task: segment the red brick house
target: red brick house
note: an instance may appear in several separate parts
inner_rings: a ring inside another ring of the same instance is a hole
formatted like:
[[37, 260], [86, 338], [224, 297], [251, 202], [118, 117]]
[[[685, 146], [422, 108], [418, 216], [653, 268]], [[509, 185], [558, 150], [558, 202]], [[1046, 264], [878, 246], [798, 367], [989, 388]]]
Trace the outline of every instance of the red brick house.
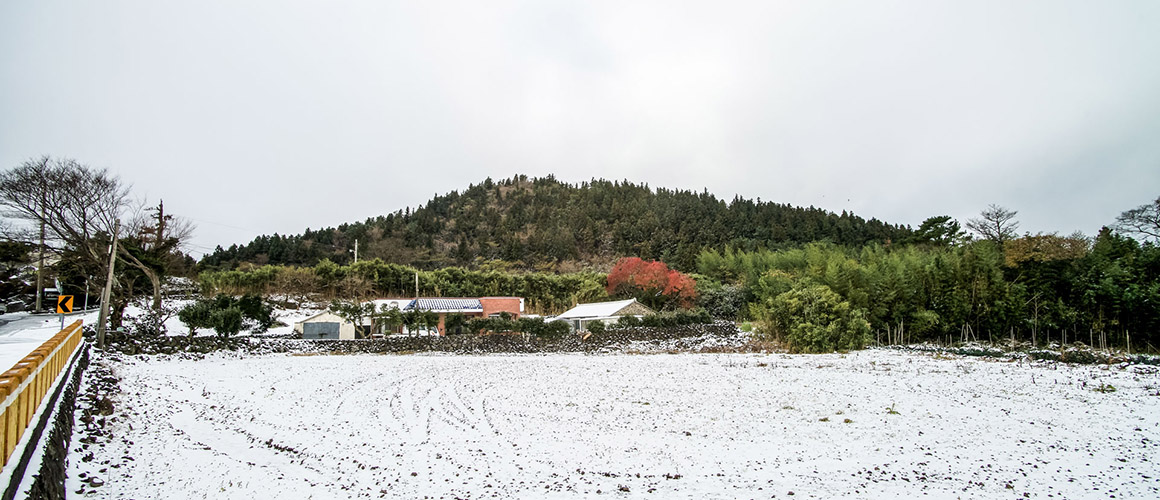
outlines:
[[434, 312], [440, 316], [437, 327], [440, 336], [446, 335], [445, 320], [448, 314], [461, 314], [470, 319], [494, 317], [500, 317], [502, 313], [508, 313], [512, 319], [520, 318], [524, 309], [524, 299], [519, 297], [481, 297], [479, 298], [417, 298], [409, 303], [403, 310], [417, 310]]

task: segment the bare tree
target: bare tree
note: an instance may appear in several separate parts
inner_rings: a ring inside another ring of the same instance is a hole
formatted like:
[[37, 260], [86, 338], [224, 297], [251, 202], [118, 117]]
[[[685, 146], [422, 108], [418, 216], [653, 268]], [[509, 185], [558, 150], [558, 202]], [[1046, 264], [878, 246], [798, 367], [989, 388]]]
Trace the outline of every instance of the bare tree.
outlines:
[[[105, 169], [95, 169], [71, 159], [44, 156], [28, 160], [12, 170], [0, 172], [0, 204], [6, 216], [34, 224], [44, 223], [47, 240], [59, 251], [63, 251], [73, 259], [82, 259], [85, 266], [97, 269], [107, 269], [114, 223], [130, 210], [129, 187]], [[165, 213], [163, 204], [159, 203], [152, 215], [138, 208], [129, 223], [117, 251], [118, 258], [141, 273], [151, 282], [153, 289], [153, 309], [161, 312], [161, 283], [170, 254], [178, 250], [191, 235], [193, 226], [188, 221]]]
[[153, 290], [152, 310], [162, 312], [162, 280], [167, 270], [170, 254], [180, 250], [181, 246], [192, 236], [193, 226], [188, 220], [165, 213], [162, 200], [157, 207], [144, 211], [137, 211], [126, 226], [126, 236], [118, 250], [118, 258], [139, 271], [149, 280]]
[[1155, 242], [1160, 242], [1160, 196], [1155, 201], [1124, 212], [1117, 217], [1115, 226], [1119, 231], [1144, 238], [1150, 238]]
[[1018, 211], [1013, 211], [997, 205], [992, 204], [980, 213], [980, 218], [971, 218], [965, 223], [966, 227], [986, 239], [992, 240], [1001, 245], [1005, 242], [1014, 238], [1019, 224], [1014, 219]]
[[96, 267], [105, 268], [113, 225], [127, 206], [129, 187], [103, 169], [94, 169], [70, 159], [43, 157], [28, 160], [18, 167], [0, 173], [0, 204], [6, 216], [36, 224], [44, 223], [48, 242], [58, 248], [68, 247], [76, 251], [76, 255]]

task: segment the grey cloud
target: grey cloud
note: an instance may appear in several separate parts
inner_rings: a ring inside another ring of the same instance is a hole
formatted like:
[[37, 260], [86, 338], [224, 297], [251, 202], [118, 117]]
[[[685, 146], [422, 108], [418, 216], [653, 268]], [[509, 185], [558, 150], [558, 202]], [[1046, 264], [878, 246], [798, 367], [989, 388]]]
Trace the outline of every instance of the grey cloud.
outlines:
[[0, 166], [9, 167], [39, 153], [69, 156], [117, 171], [138, 190], [199, 221], [198, 246], [244, 242], [259, 233], [292, 233], [391, 212], [479, 180], [525, 173], [579, 181], [602, 177], [757, 198], [820, 207], [914, 225], [930, 215], [949, 214], [964, 220], [991, 202], [1017, 209], [1028, 231], [1094, 232], [1118, 213], [1160, 195], [1160, 93], [1160, 4], [1148, 1], [930, 2], [926, 1], [856, 2], [235, 2], [144, 3], [124, 1], [97, 5], [44, 2], [0, 5]]

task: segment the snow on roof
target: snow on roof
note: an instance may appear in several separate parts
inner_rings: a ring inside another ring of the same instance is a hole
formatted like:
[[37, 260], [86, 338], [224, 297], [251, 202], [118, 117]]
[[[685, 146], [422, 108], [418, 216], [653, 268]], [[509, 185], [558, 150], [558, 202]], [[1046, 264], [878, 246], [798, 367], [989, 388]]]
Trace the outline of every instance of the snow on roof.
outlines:
[[585, 318], [600, 318], [611, 317], [621, 310], [635, 302], [635, 298], [626, 300], [585, 304], [580, 304], [558, 316], [553, 320]]
[[405, 307], [409, 310], [453, 311], [482, 311], [483, 307], [479, 299], [455, 298], [417, 298]]
[[327, 315], [338, 316], [332, 311], [328, 309], [319, 312], [310, 316], [304, 318], [296, 322], [295, 324], [300, 324], [305, 323], [320, 317]]
[[402, 310], [409, 306], [413, 299], [377, 299], [370, 302], [375, 306], [376, 310], [382, 310], [383, 306], [392, 307]]

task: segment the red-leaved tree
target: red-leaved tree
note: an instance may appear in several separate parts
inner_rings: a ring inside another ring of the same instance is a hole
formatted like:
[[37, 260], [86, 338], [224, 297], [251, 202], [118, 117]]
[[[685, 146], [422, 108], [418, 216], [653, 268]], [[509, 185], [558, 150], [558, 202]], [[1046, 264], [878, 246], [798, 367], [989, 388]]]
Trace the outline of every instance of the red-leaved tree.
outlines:
[[608, 275], [606, 292], [611, 296], [633, 297], [648, 306], [658, 310], [670, 305], [686, 308], [692, 307], [696, 297], [695, 282], [692, 278], [677, 271], [668, 268], [662, 261], [646, 261], [636, 257], [621, 258]]

